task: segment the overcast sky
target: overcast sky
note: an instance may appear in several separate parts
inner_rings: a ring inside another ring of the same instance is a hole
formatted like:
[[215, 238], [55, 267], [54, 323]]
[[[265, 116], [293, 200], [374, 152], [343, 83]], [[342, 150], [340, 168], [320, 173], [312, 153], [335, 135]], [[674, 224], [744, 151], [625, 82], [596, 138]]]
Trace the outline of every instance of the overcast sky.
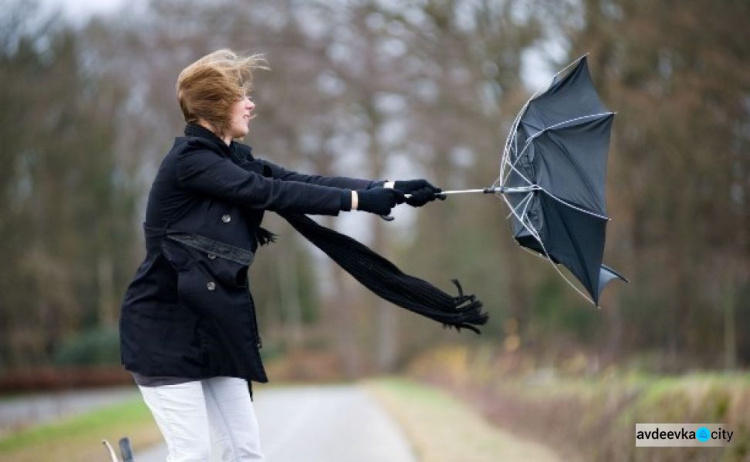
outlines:
[[[74, 23], [79, 24], [89, 19], [92, 15], [109, 13], [116, 10], [126, 2], [123, 0], [40, 0], [40, 2], [45, 8], [54, 9], [60, 9], [68, 20]], [[134, 3], [132, 0], [128, 3]], [[135, 0], [136, 3], [141, 0]]]

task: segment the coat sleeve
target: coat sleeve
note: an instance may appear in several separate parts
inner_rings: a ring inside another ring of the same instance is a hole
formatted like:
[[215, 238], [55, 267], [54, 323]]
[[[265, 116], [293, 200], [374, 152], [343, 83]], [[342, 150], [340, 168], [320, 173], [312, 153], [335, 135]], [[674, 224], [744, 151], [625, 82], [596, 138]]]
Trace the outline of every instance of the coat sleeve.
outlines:
[[283, 181], [289, 181], [341, 188], [345, 188], [354, 190], [361, 189], [367, 189], [383, 185], [385, 181], [376, 181], [346, 177], [335, 177], [316, 175], [308, 175], [289, 170], [265, 160], [258, 158], [258, 162], [267, 167], [271, 170], [273, 178], [279, 179]]
[[211, 150], [194, 146], [189, 146], [177, 154], [176, 167], [177, 178], [180, 186], [186, 190], [229, 202], [240, 206], [282, 212], [330, 215], [336, 215], [342, 210], [347, 210], [351, 203], [345, 200], [351, 196], [351, 190], [324, 186], [286, 181], [275, 178], [267, 178], [260, 174], [248, 171], [236, 165], [229, 159]]

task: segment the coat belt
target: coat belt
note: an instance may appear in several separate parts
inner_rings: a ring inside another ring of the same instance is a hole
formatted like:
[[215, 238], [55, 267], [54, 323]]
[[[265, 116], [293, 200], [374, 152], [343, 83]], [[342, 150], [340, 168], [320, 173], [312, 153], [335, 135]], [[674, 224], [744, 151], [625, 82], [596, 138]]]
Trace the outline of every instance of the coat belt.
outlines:
[[144, 225], [147, 249], [155, 249], [159, 247], [163, 238], [178, 242], [188, 247], [240, 264], [248, 266], [253, 262], [255, 254], [252, 251], [221, 242], [198, 234], [179, 231], [168, 228], [155, 228]]

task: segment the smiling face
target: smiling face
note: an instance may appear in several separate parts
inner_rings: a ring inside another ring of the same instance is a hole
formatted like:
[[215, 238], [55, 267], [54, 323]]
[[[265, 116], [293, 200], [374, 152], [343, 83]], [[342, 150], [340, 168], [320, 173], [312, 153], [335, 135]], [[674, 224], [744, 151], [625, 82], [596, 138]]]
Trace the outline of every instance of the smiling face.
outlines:
[[254, 101], [253, 103], [247, 95], [243, 99], [236, 102], [230, 107], [230, 122], [228, 130], [225, 136], [225, 141], [231, 141], [232, 139], [244, 137], [249, 131], [249, 122], [254, 117], [252, 113], [255, 107]]
[[241, 56], [229, 50], [219, 50], [201, 58], [184, 69], [179, 75], [176, 87], [178, 101], [186, 122], [199, 124], [210, 130], [228, 144], [234, 139], [243, 137], [249, 132], [248, 126], [255, 104], [246, 96], [252, 88], [252, 73], [254, 69], [267, 69], [262, 55]]

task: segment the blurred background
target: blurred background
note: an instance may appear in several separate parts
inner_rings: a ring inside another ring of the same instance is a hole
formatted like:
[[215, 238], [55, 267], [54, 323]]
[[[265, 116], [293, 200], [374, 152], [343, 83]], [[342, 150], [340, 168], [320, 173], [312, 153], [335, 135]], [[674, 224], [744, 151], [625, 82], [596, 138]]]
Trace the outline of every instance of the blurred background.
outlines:
[[[117, 326], [120, 300], [144, 254], [141, 230], [148, 188], [162, 158], [184, 126], [173, 89], [180, 69], [218, 47], [265, 54], [272, 71], [256, 73], [254, 97], [257, 117], [246, 140], [257, 155], [301, 172], [386, 179], [426, 178], [445, 189], [489, 187], [498, 176], [500, 153], [512, 120], [528, 97], [564, 65], [586, 53], [600, 97], [616, 115], [610, 152], [606, 194], [610, 216], [605, 261], [630, 279], [630, 284], [611, 284], [597, 310], [570, 288], [548, 264], [520, 250], [511, 237], [501, 201], [482, 195], [455, 196], [419, 209], [397, 208], [392, 224], [362, 213], [321, 220], [324, 224], [360, 239], [407, 271], [453, 293], [452, 277], [482, 300], [491, 317], [481, 336], [456, 332], [375, 298], [269, 212], [264, 225], [280, 235], [279, 243], [261, 249], [250, 273], [271, 381], [339, 381], [396, 373], [449, 389], [497, 423], [533, 438], [543, 434], [561, 452], [587, 457], [651, 458], [632, 447], [632, 422], [727, 422], [745, 435], [723, 457], [740, 459], [750, 452], [750, 377], [744, 373], [750, 358], [750, 302], [750, 3], [746, 1], [534, 0], [368, 0], [140, 1], [104, 3], [2, 0], [0, 30], [0, 389], [10, 392], [131, 382], [120, 368]], [[597, 444], [579, 436], [597, 434]], [[680, 456], [707, 457], [705, 451]]]

